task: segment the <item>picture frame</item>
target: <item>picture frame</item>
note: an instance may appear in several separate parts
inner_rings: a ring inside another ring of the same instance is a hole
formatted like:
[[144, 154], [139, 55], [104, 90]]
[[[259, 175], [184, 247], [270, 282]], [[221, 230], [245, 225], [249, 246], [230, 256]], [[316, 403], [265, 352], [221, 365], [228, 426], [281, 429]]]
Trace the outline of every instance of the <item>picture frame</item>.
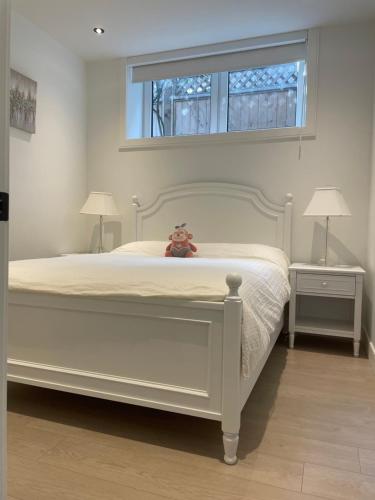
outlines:
[[10, 126], [31, 134], [36, 134], [36, 117], [37, 95], [37, 82], [16, 71], [11, 68], [10, 81]]

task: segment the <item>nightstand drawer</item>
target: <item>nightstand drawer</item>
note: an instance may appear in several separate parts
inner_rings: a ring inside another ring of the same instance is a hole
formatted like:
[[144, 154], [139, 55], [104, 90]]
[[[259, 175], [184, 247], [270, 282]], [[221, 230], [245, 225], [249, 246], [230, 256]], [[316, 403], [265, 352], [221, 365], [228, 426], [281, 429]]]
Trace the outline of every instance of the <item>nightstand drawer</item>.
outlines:
[[297, 292], [307, 293], [328, 294], [343, 296], [355, 296], [356, 289], [355, 278], [356, 277], [352, 276], [305, 273], [297, 273], [297, 287], [296, 285]]

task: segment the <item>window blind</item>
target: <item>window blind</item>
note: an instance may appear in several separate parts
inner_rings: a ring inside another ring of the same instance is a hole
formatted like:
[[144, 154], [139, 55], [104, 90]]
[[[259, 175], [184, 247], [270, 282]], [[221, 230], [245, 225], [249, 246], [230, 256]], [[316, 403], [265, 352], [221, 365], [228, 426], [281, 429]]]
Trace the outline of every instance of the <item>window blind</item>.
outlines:
[[209, 45], [160, 53], [128, 58], [127, 64], [131, 71], [131, 79], [133, 83], [172, 78], [183, 76], [190, 76], [240, 70], [264, 66], [274, 65], [306, 59], [308, 38], [308, 30], [290, 33], [242, 40], [220, 44]]

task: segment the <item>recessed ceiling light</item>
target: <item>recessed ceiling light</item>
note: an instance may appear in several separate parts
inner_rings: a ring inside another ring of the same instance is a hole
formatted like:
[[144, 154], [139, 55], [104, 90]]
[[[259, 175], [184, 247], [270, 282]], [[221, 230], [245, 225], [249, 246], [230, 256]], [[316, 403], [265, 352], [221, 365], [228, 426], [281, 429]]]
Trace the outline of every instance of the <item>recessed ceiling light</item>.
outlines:
[[103, 28], [99, 27], [95, 27], [93, 30], [97, 35], [101, 35], [104, 34], [105, 30]]

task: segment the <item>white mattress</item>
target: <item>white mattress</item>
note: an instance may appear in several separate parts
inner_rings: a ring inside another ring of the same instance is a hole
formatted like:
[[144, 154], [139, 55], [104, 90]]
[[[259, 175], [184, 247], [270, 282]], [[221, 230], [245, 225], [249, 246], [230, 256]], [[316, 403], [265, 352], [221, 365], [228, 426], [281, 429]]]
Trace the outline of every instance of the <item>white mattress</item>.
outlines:
[[244, 305], [244, 316], [242, 345], [243, 357], [243, 376], [250, 374], [250, 367], [266, 350], [270, 341], [270, 335], [279, 321], [285, 304], [289, 300], [290, 290], [288, 279], [287, 259], [279, 249], [272, 249], [265, 247], [264, 251], [257, 249], [253, 258], [206, 258], [202, 257], [187, 259], [169, 258], [135, 254], [121, 251], [104, 254], [72, 255], [62, 257], [11, 262], [9, 272], [9, 287], [11, 291], [79, 296], [114, 297], [151, 297], [211, 301], [223, 301], [228, 292], [225, 280], [227, 273], [237, 272], [242, 276], [243, 282], [240, 291]]

